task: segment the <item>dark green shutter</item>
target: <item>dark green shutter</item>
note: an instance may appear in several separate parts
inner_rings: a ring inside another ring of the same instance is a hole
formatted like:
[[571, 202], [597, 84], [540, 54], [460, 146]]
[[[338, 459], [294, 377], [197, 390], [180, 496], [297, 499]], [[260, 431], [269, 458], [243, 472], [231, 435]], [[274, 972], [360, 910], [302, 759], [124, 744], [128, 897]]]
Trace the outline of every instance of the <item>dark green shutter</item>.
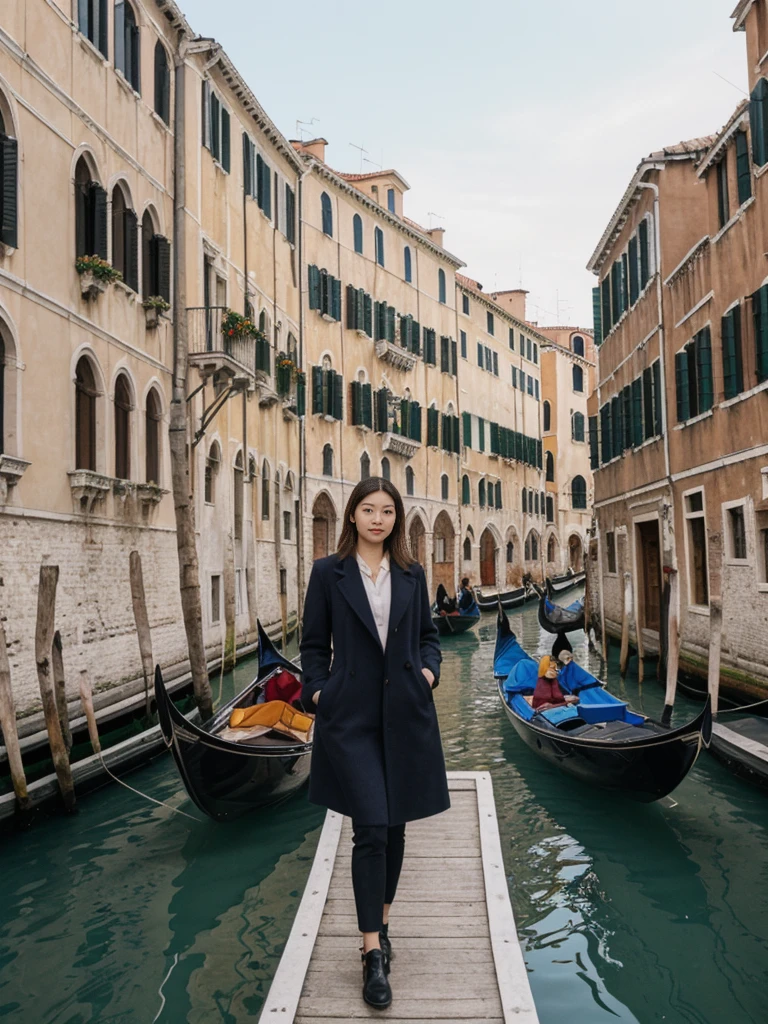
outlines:
[[243, 132], [242, 137], [243, 175], [243, 187], [246, 195], [250, 195], [252, 191], [251, 143], [247, 134]]
[[768, 126], [766, 122], [766, 100], [768, 96], [768, 82], [762, 77], [757, 83], [750, 97], [750, 121], [752, 141], [752, 151], [754, 162], [760, 168], [768, 161], [768, 149], [766, 145], [766, 130]]
[[601, 316], [602, 336], [604, 339], [611, 331], [613, 322], [612, 317], [611, 290], [611, 275], [609, 273], [602, 282], [601, 289], [601, 296], [602, 312]]
[[465, 474], [462, 478], [462, 504], [466, 506], [471, 505], [471, 494], [469, 477]]
[[442, 449], [447, 452], [451, 452], [451, 443], [450, 418], [445, 414], [441, 414], [441, 439]]
[[350, 384], [350, 412], [352, 425], [362, 425], [362, 383], [353, 380]]
[[319, 366], [312, 366], [311, 370], [312, 388], [312, 413], [324, 413], [323, 402], [323, 369]]
[[210, 127], [211, 153], [218, 161], [220, 158], [220, 131], [221, 123], [220, 112], [221, 108], [218, 98], [212, 91], [210, 97]]
[[202, 136], [201, 143], [203, 147], [210, 148], [209, 136], [210, 104], [210, 83], [204, 79], [201, 84], [201, 120]]
[[495, 482], [495, 505], [496, 509], [502, 509], [502, 486], [500, 481]]
[[383, 336], [381, 329], [381, 319], [380, 312], [382, 304], [377, 301], [373, 303], [374, 325], [374, 334], [373, 336], [376, 341], [381, 340]]
[[450, 346], [451, 344], [451, 373], [453, 376], [457, 376], [458, 364], [457, 342], [451, 338]]
[[133, 210], [126, 210], [124, 216], [125, 248], [125, 283], [133, 290], [138, 292], [138, 223], [136, 215]]
[[480, 508], [484, 508], [486, 501], [486, 489], [485, 480], [483, 479], [479, 480], [478, 490], [479, 504]]
[[365, 293], [364, 300], [364, 313], [363, 328], [369, 337], [373, 337], [373, 323], [372, 298], [369, 294]]
[[93, 184], [91, 188], [94, 239], [95, 243], [95, 254], [106, 260], [108, 256], [107, 245], [107, 193], [99, 184]]
[[421, 442], [422, 438], [422, 425], [421, 408], [419, 402], [412, 402], [409, 419], [410, 423], [410, 437], [416, 441]]
[[752, 196], [751, 165], [746, 132], [738, 131], [736, 135], [736, 157], [738, 192], [739, 206], [744, 203]]
[[629, 269], [629, 293], [630, 305], [634, 305], [639, 296], [638, 242], [635, 234], [630, 240], [628, 249]]
[[5, 135], [0, 135], [0, 240], [6, 245], [13, 248], [18, 248], [17, 222], [18, 218], [17, 189], [18, 144], [16, 139]]
[[295, 230], [295, 192], [290, 186], [286, 184], [285, 191], [286, 225], [286, 237], [289, 243], [295, 244], [296, 231]]
[[677, 418], [680, 423], [684, 422], [690, 417], [689, 403], [688, 358], [687, 353], [684, 349], [683, 351], [675, 353], [676, 392], [677, 410]]
[[438, 447], [438, 442], [439, 413], [437, 409], [433, 408], [428, 408], [427, 413], [427, 445], [431, 447]]
[[370, 428], [373, 428], [372, 407], [372, 386], [369, 382], [362, 385], [362, 424]]
[[170, 281], [171, 275], [170, 248], [170, 242], [167, 238], [158, 235], [153, 237], [153, 241], [155, 248], [155, 256], [157, 271], [157, 294], [168, 302], [171, 300], [171, 288]]
[[358, 327], [357, 310], [357, 291], [353, 285], [348, 285], [346, 289], [346, 302], [347, 316], [346, 323], [347, 329], [355, 329]]
[[308, 272], [309, 305], [310, 309], [319, 310], [321, 306], [320, 285], [320, 273], [317, 265], [309, 265]]
[[617, 323], [621, 315], [621, 261], [615, 261], [611, 269], [611, 316], [613, 325]]
[[270, 166], [264, 161], [262, 161], [263, 189], [263, 203], [262, 208], [266, 216], [271, 219], [272, 213], [271, 190], [271, 182], [272, 178]]
[[459, 416], [451, 416], [452, 438], [452, 449], [453, 453], [460, 454], [461, 450], [461, 442], [460, 433]]
[[631, 388], [628, 384], [622, 391], [622, 415], [623, 427], [622, 450], [626, 450], [632, 447], [633, 439], [633, 414]]
[[638, 231], [638, 235], [640, 255], [640, 291], [644, 289], [650, 277], [650, 261], [648, 223], [648, 219], [643, 219], [640, 223]]
[[396, 331], [396, 311], [394, 307], [388, 305], [387, 310], [387, 340], [392, 343], [395, 343]]
[[[602, 343], [602, 322], [601, 295], [599, 286], [592, 289], [593, 303], [593, 327], [595, 344], [599, 347]], [[510, 340], [513, 336], [513, 331], [510, 327]], [[513, 344], [510, 345], [513, 349]]]
[[335, 419], [339, 420], [343, 420], [343, 378], [338, 374], [334, 373], [333, 379], [332, 410], [332, 414]]
[[330, 280], [332, 284], [332, 296], [331, 315], [335, 321], [341, 321], [342, 314], [341, 293], [341, 282], [335, 278], [331, 278]]
[[713, 388], [711, 342], [710, 327], [706, 327], [698, 333], [696, 340], [696, 360], [698, 395], [698, 410], [700, 414], [712, 408], [714, 399]]
[[485, 451], [485, 421], [483, 417], [478, 417], [478, 449], [481, 453]]
[[490, 453], [499, 455], [499, 427], [497, 423], [491, 421], [490, 426]]
[[376, 391], [375, 426], [375, 430], [382, 433], [387, 432], [389, 428], [389, 423], [388, 402], [389, 394], [387, 388], [381, 388]]
[[611, 399], [611, 427], [612, 449], [612, 457], [616, 457], [620, 455], [622, 450], [623, 436], [621, 418], [621, 398], [617, 395]]
[[648, 439], [654, 436], [653, 396], [652, 383], [652, 371], [650, 367], [646, 367], [643, 372], [642, 378], [643, 400], [644, 439]]
[[611, 414], [610, 403], [606, 403], [600, 409], [601, 449], [601, 460], [604, 465], [612, 459]]
[[170, 121], [169, 101], [170, 95], [170, 80], [167, 53], [159, 39], [155, 47], [154, 59], [155, 89], [155, 111], [167, 125]]
[[732, 388], [732, 394], [725, 393], [726, 398], [739, 394], [744, 389], [743, 372], [742, 345], [741, 316], [741, 307], [738, 305], [731, 310], [726, 319], [730, 322], [731, 348]]
[[224, 170], [229, 173], [231, 164], [230, 163], [230, 116], [228, 111], [222, 108], [221, 115], [221, 163]]
[[419, 322], [413, 320], [411, 326], [411, 350], [415, 355], [421, 355], [420, 332], [421, 330]]
[[449, 368], [449, 339], [445, 336], [441, 336], [440, 341], [440, 366], [441, 372], [448, 372]]
[[654, 407], [654, 430], [656, 436], [662, 436], [662, 404], [665, 399], [661, 388], [661, 367], [660, 360], [656, 360], [652, 366], [654, 399], [653, 403]]
[[402, 315], [400, 318], [400, 346], [408, 350], [410, 341], [410, 326], [411, 322], [409, 316]]
[[755, 329], [756, 363], [757, 382], [761, 382], [768, 377], [768, 285], [766, 285], [753, 295], [753, 305]]
[[623, 314], [630, 306], [629, 281], [629, 266], [628, 253], [624, 252], [621, 257], [621, 308]]
[[[599, 449], [598, 426], [598, 416], [590, 416], [588, 420], [589, 428], [590, 468], [594, 470], [599, 468]], [[551, 520], [551, 515], [547, 517]]]
[[642, 444], [644, 439], [643, 424], [643, 402], [642, 379], [639, 377], [633, 381], [631, 386], [632, 396], [632, 443], [634, 447], [638, 447]]
[[471, 414], [467, 412], [462, 412], [463, 428], [463, 442], [466, 447], [471, 447], [472, 440], [471, 435]]

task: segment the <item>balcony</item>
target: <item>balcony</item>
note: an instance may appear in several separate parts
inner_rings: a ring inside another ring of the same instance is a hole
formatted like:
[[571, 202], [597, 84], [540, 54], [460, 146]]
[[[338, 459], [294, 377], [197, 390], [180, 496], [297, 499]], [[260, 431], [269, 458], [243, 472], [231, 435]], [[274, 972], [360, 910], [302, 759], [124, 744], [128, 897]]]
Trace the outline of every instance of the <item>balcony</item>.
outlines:
[[394, 367], [407, 372], [413, 369], [417, 362], [419, 357], [415, 354], [402, 347], [387, 340], [382, 339], [375, 342], [375, 351], [377, 356]]
[[222, 329], [222, 321], [230, 311], [225, 307], [209, 307], [187, 307], [188, 357], [190, 366], [196, 367], [203, 381], [217, 373], [221, 373], [243, 387], [253, 384], [256, 376], [256, 352], [257, 338], [249, 335], [227, 335]]
[[0, 506], [7, 504], [9, 490], [16, 485], [30, 464], [28, 461], [6, 454], [0, 453]]
[[392, 432], [388, 432], [382, 435], [382, 450], [389, 451], [409, 459], [413, 457], [421, 448], [421, 442]]

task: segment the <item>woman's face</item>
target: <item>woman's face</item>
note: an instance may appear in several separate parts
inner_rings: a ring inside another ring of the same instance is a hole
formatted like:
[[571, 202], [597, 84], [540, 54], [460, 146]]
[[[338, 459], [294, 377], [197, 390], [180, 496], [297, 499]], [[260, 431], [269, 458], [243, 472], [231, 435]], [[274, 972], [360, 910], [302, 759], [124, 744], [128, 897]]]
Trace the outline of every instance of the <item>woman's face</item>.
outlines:
[[356, 526], [359, 537], [373, 544], [383, 543], [393, 530], [396, 518], [396, 512], [394, 500], [384, 491], [376, 491], [364, 498], [356, 507], [350, 518]]
[[558, 673], [554, 662], [550, 662], [550, 666], [545, 674], [545, 678], [552, 680], [557, 678]]

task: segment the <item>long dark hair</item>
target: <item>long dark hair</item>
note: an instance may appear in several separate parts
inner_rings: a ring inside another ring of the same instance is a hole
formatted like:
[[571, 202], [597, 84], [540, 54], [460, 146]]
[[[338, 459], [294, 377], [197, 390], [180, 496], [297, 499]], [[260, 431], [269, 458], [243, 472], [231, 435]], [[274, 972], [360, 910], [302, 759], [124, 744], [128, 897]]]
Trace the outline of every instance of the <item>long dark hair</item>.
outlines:
[[401, 495], [390, 481], [380, 477], [370, 477], [356, 484], [349, 498], [345, 509], [343, 526], [337, 550], [337, 556], [342, 560], [355, 552], [358, 538], [357, 528], [351, 517], [363, 500], [373, 493], [383, 491], [393, 500], [395, 507], [395, 523], [391, 533], [384, 541], [384, 548], [390, 556], [402, 569], [407, 570], [415, 561], [408, 549], [405, 533], [405, 511]]

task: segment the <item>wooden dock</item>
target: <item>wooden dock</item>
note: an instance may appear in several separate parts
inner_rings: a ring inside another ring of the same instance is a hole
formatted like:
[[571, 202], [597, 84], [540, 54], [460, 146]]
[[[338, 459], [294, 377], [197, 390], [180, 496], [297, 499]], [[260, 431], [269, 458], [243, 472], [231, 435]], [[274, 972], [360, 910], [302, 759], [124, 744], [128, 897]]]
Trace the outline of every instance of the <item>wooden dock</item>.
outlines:
[[389, 923], [394, 953], [390, 978], [393, 990], [393, 1004], [385, 1011], [371, 1009], [361, 1000], [362, 970], [350, 870], [352, 840], [350, 820], [328, 811], [310, 876], [290, 936], [261, 1014], [261, 1024], [340, 1024], [351, 1019], [385, 1019], [395, 1024], [509, 1024], [538, 1024], [537, 1016], [516, 931], [503, 862], [490, 774], [476, 773], [448, 773], [452, 808], [443, 814], [407, 825], [405, 862]]

